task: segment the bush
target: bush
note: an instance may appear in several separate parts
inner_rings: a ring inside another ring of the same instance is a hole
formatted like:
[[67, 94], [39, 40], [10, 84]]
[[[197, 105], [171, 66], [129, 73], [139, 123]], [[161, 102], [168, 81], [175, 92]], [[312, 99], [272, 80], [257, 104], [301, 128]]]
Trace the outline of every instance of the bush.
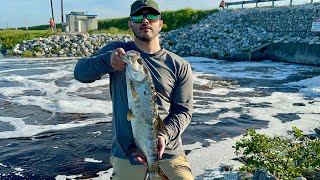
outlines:
[[[163, 32], [169, 31], [175, 29], [177, 29], [190, 24], [194, 24], [205, 18], [209, 15], [209, 14], [214, 13], [219, 11], [215, 9], [211, 10], [194, 10], [190, 8], [186, 8], [188, 9], [183, 9], [176, 11], [165, 11], [161, 12], [162, 20], [164, 21], [164, 25], [162, 29]], [[120, 30], [128, 31], [128, 27], [127, 22], [130, 20], [128, 16], [124, 18], [110, 19], [100, 20], [98, 23], [99, 30], [110, 29], [108, 28], [115, 27]]]
[[96, 31], [92, 31], [88, 32], [91, 34], [96, 33], [103, 33], [118, 34], [128, 34], [133, 35], [133, 34], [129, 29], [125, 30], [120, 29], [115, 27], [111, 27], [109, 28]]
[[171, 30], [180, 28], [190, 24], [194, 24], [205, 18], [210, 14], [217, 12], [219, 11], [214, 9], [212, 10], [194, 10], [190, 8], [185, 8], [187, 9], [183, 9], [176, 11], [166, 11], [162, 12], [162, 18], [166, 26], [163, 27], [162, 31], [166, 32]]
[[22, 54], [23, 57], [33, 57], [33, 52], [29, 50], [25, 50], [27, 51], [23, 51]]
[[257, 134], [254, 129], [250, 129], [245, 133], [243, 138], [239, 141], [238, 141], [234, 147], [236, 149], [235, 153], [238, 155], [242, 153], [248, 160], [247, 165], [243, 166], [240, 170], [252, 173], [257, 169], [262, 168], [268, 170], [271, 174], [280, 179], [292, 179], [296, 177], [305, 176], [305, 175], [315, 171], [316, 169], [320, 168], [320, 139], [316, 139], [312, 140], [302, 135], [302, 131], [293, 126], [294, 137], [293, 140], [283, 138], [276, 136], [272, 138], [267, 136], [263, 134]]

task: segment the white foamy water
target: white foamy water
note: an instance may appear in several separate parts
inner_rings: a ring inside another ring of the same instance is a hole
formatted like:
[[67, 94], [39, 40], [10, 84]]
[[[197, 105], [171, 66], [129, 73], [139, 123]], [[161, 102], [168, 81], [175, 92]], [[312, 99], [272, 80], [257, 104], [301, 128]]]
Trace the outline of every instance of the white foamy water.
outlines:
[[[232, 84], [221, 87], [214, 87], [207, 89], [196, 89], [195, 92], [207, 93], [207, 96], [195, 96], [195, 113], [203, 114], [217, 112], [223, 108], [242, 108], [241, 112], [231, 110], [220, 114], [216, 117], [209, 118], [204, 124], [211, 125], [217, 124], [227, 118], [239, 118], [242, 113], [248, 114], [256, 119], [268, 122], [267, 127], [256, 131], [270, 135], [289, 136], [287, 132], [295, 125], [306, 133], [314, 133], [313, 129], [320, 126], [320, 121], [318, 117], [320, 113], [320, 73], [312, 78], [282, 84], [283, 88], [298, 87], [298, 92], [292, 92], [274, 91], [270, 95], [254, 97], [245, 94], [257, 91], [255, 87], [247, 87], [240, 84]], [[103, 93], [93, 88], [108, 86], [109, 81], [105, 78], [94, 83], [86, 84], [80, 83], [72, 79], [75, 60], [63, 61], [57, 61], [49, 64], [50, 61], [37, 59], [24, 61], [13, 59], [0, 59], [0, 67], [13, 62], [17, 63], [16, 68], [6, 69], [0, 68], [0, 84], [13, 84], [14, 87], [0, 85], [0, 96], [6, 101], [22, 105], [35, 106], [52, 113], [101, 113], [107, 115], [112, 112], [111, 102], [107, 100], [98, 100], [89, 97]], [[263, 80], [285, 80], [291, 76], [298, 75], [302, 72], [320, 67], [314, 67], [267, 61], [259, 62], [230, 62], [198, 57], [187, 57], [186, 59], [191, 63], [194, 70], [194, 84], [211, 87], [213, 81], [209, 78], [216, 78], [231, 79], [244, 78], [250, 81]], [[206, 140], [209, 145], [203, 146], [202, 141], [192, 144], [184, 145], [185, 150], [192, 150], [187, 156], [190, 162], [193, 173], [199, 180], [205, 177], [218, 177], [222, 175], [217, 170], [222, 165], [232, 165], [237, 169], [241, 164], [231, 159], [236, 157], [232, 146], [243, 136], [237, 136], [219, 141], [212, 140], [209, 136]], [[111, 121], [110, 117], [102, 119], [89, 119], [79, 122], [71, 122], [54, 125], [29, 125], [24, 122], [25, 117], [18, 118], [0, 115], [0, 122], [9, 123], [16, 130], [0, 132], [0, 138], [25, 137], [31, 137], [44, 131], [64, 129], [89, 125], [94, 123]], [[289, 113], [296, 114], [298, 119], [282, 123], [276, 116], [282, 113]], [[110, 179], [112, 169], [98, 173], [99, 177], [91, 179]], [[55, 179], [78, 179], [81, 175], [66, 176], [62, 174]], [[23, 67], [34, 61], [39, 61], [40, 67]], [[42, 70], [49, 71], [45, 73], [33, 74], [20, 74], [25, 71], [37, 72]], [[87, 156], [83, 161], [94, 163], [102, 162]], [[268, 105], [264, 107], [251, 107], [246, 105], [264, 103]], [[199, 102], [208, 98], [214, 98], [208, 103], [202, 104]], [[238, 93], [245, 95], [224, 97], [230, 93]], [[28, 95], [27, 91], [38, 92], [38, 95]], [[56, 79], [61, 79], [65, 83], [60, 86]], [[91, 133], [98, 136], [102, 133], [98, 131]], [[305, 106], [294, 106], [295, 103], [303, 104]], [[0, 166], [6, 165], [0, 162]]]
[[[4, 96], [6, 101], [26, 106], [36, 106], [46, 111], [53, 113], [97, 113], [108, 114], [112, 113], [112, 106], [110, 101], [105, 101], [85, 98], [78, 95], [77, 91], [82, 88], [87, 89], [102, 86], [107, 86], [109, 82], [106, 78], [89, 84], [83, 84], [73, 79], [73, 71], [76, 61], [71, 59], [67, 62], [54, 59], [45, 59], [33, 58], [24, 61], [20, 59], [0, 59], [0, 67], [11, 63], [16, 63], [18, 68], [2, 69], [0, 71], [0, 82], [12, 83], [16, 87], [10, 87], [0, 86], [0, 95]], [[45, 131], [79, 127], [100, 122], [110, 122], [112, 118], [108, 117], [104, 119], [89, 119], [83, 122], [71, 122], [66, 124], [50, 125], [29, 125], [25, 124], [22, 118], [2, 117], [0, 114], [0, 121], [8, 123], [15, 127], [15, 131], [10, 131], [0, 132], [0, 138], [29, 137]], [[65, 85], [61, 86], [57, 85], [56, 79], [70, 77], [70, 80], [64, 81]], [[25, 93], [29, 91], [37, 92], [43, 94], [34, 96]], [[35, 74], [31, 73], [39, 70], [48, 71], [48, 73]], [[30, 72], [23, 75], [16, 75], [16, 72], [21, 72], [23, 71]], [[30, 65], [35, 64], [43, 65], [43, 67], [39, 67], [35, 65], [27, 68], [22, 67]], [[97, 93], [95, 90], [93, 93]]]

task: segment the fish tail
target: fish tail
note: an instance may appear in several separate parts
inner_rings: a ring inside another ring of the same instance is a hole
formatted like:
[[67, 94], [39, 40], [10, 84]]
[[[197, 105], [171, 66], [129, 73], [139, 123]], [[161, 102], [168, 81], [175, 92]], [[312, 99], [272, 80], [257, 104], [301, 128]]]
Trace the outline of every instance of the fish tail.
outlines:
[[154, 180], [159, 177], [156, 172], [152, 171], [149, 171], [147, 170], [144, 180]]
[[160, 167], [157, 167], [155, 171], [151, 171], [147, 170], [146, 173], [144, 180], [160, 180], [158, 179], [165, 180], [169, 180], [169, 179]]

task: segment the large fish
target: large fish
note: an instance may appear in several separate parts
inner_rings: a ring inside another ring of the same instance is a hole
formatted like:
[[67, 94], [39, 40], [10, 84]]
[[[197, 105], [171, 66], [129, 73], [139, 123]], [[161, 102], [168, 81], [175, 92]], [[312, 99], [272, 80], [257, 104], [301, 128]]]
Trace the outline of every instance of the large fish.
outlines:
[[157, 147], [159, 131], [161, 129], [166, 132], [164, 125], [158, 114], [157, 102], [157, 98], [154, 84], [150, 73], [144, 61], [138, 52], [133, 50], [128, 52], [124, 55], [123, 59], [126, 63], [126, 75], [127, 91], [129, 111], [128, 114], [128, 120], [131, 121], [132, 128], [135, 144], [144, 154], [146, 156], [148, 165], [147, 169], [146, 178], [151, 179], [167, 179], [164, 174], [161, 170], [157, 158]]

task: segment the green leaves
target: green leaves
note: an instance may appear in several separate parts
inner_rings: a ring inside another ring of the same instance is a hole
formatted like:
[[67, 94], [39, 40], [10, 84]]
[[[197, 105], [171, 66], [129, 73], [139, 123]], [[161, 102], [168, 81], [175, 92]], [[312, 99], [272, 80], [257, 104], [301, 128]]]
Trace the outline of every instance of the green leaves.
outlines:
[[236, 155], [244, 155], [248, 160], [247, 164], [243, 167], [240, 170], [252, 173], [258, 168], [265, 168], [272, 174], [276, 177], [282, 179], [290, 179], [301, 176], [313, 171], [317, 168], [320, 168], [320, 139], [316, 139], [312, 140], [306, 137], [304, 137], [301, 130], [293, 126], [293, 131], [294, 139], [287, 139], [276, 136], [274, 137], [269, 137], [263, 134], [256, 133], [254, 129], [248, 129], [241, 140], [236, 142], [236, 145], [234, 146]]

